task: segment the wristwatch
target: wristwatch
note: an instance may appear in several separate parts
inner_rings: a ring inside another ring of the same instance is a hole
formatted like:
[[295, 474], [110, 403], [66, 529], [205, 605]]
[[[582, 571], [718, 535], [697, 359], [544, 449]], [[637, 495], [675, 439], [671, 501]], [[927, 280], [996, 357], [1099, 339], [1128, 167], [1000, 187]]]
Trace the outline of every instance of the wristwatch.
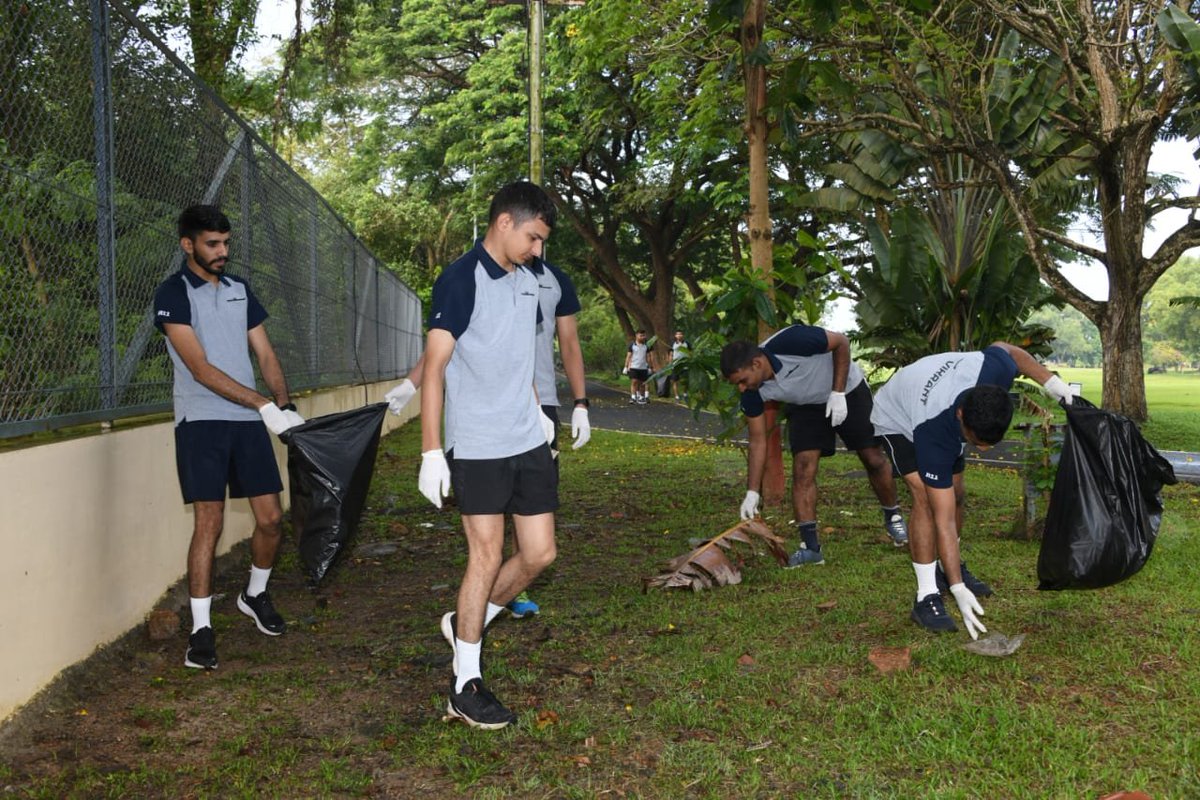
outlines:
[[280, 411], [291, 411], [295, 412], [297, 410], [295, 404], [292, 402], [290, 402], [280, 407]]
[[590, 406], [588, 398], [584, 397], [582, 398], [575, 398], [574, 403], [575, 407], [582, 406], [586, 408]]

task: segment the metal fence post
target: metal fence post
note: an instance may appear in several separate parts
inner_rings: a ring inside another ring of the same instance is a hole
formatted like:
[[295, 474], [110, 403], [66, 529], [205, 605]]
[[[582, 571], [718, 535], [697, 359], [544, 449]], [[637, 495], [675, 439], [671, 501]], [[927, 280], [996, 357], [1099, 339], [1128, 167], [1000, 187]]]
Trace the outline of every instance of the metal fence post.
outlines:
[[113, 127], [109, 37], [110, 27], [106, 0], [90, 0], [93, 103], [93, 122], [96, 166], [97, 234], [97, 271], [99, 330], [99, 387], [102, 408], [115, 408], [116, 300], [115, 259], [115, 226], [113, 196]]

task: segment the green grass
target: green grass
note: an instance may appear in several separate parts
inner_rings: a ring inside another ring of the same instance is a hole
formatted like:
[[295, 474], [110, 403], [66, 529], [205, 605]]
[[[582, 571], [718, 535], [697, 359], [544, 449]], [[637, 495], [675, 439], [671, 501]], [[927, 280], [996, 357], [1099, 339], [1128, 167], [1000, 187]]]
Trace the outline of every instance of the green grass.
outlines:
[[[1169, 486], [1161, 535], [1147, 568], [1123, 584], [1099, 591], [1044, 593], [1035, 590], [1038, 544], [1007, 536], [1020, 514], [1019, 478], [1012, 472], [969, 467], [964, 557], [998, 594], [984, 602], [988, 630], [1027, 636], [1024, 647], [1008, 659], [988, 659], [962, 650], [966, 633], [935, 637], [918, 630], [908, 618], [915, 583], [907, 553], [889, 545], [857, 459], [842, 455], [822, 462], [819, 512], [828, 564], [789, 572], [745, 549], [742, 584], [704, 592], [642, 590], [641, 581], [695, 537], [707, 537], [736, 522], [746, 462], [738, 449], [597, 431], [587, 448], [563, 453], [558, 560], [530, 590], [544, 612], [530, 621], [502, 617], [489, 629], [484, 667], [490, 687], [522, 716], [517, 727], [487, 733], [442, 721], [449, 652], [437, 632], [437, 616], [451, 605], [464, 562], [457, 515], [434, 510], [415, 490], [420, 432], [411, 424], [384, 440], [360, 541], [394, 541], [395, 555], [348, 561], [315, 600], [285, 571], [273, 579], [273, 596], [293, 622], [286, 636], [267, 641], [233, 614], [216, 616], [222, 669], [207, 675], [178, 667], [182, 638], [154, 663], [155, 646], [138, 639], [148, 671], [97, 673], [87, 719], [64, 716], [33, 723], [24, 758], [1, 761], [0, 776], [16, 797], [544, 797], [1081, 798], [1138, 788], [1156, 799], [1200, 797], [1200, 590], [1192, 567], [1200, 558], [1200, 489]], [[910, 669], [883, 676], [867, 660], [872, 647], [910, 647]], [[769, 508], [767, 522], [793, 542], [786, 509]], [[241, 563], [224, 588], [245, 580]]]
[[[1146, 398], [1149, 418], [1142, 428], [1143, 434], [1150, 443], [1160, 450], [1180, 450], [1196, 452], [1200, 449], [1200, 372], [1189, 370], [1145, 375]], [[1083, 396], [1097, 405], [1101, 404], [1102, 384], [1102, 370], [1098, 368], [1064, 368], [1055, 369], [1065, 381], [1083, 383]]]

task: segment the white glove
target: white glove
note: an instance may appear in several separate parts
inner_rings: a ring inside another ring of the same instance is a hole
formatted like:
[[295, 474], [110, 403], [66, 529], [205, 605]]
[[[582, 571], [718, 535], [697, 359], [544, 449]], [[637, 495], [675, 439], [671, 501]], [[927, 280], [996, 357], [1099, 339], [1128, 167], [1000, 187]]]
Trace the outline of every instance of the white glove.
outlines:
[[442, 449], [437, 449], [422, 453], [422, 462], [418, 482], [420, 493], [438, 508], [442, 508], [442, 498], [448, 496], [450, 485], [450, 474], [449, 467]]
[[952, 594], [958, 606], [968, 632], [973, 640], [977, 639], [979, 632], [987, 633], [987, 630], [977, 617], [984, 614], [982, 607], [973, 593], [966, 587], [964, 583], [960, 582], [949, 587]]
[[1068, 384], [1056, 375], [1052, 375], [1042, 387], [1053, 400], [1064, 402], [1068, 405], [1071, 405], [1074, 396]]
[[754, 518], [758, 513], [758, 506], [760, 499], [760, 494], [752, 490], [748, 490], [740, 508], [740, 515], [742, 520], [749, 520]]
[[628, 368], [627, 366], [623, 368], [622, 373], [623, 375], [627, 375], [629, 371], [629, 366]]
[[574, 442], [571, 449], [578, 449], [587, 444], [590, 439], [590, 425], [588, 412], [588, 408], [584, 406], [576, 406], [573, 411], [571, 421], [571, 432]]
[[273, 434], [278, 435], [295, 426], [305, 421], [296, 414], [297, 421], [291, 420], [288, 415], [273, 402], [268, 402], [257, 410], [266, 426]]
[[390, 412], [396, 415], [400, 415], [407, 404], [412, 399], [416, 392], [416, 388], [410, 380], [406, 378], [398, 385], [385, 394], [384, 398], [388, 403]]
[[282, 413], [283, 413], [289, 424], [289, 428], [304, 424], [306, 420], [296, 411], [289, 409], [284, 409]]
[[847, 405], [845, 392], [831, 391], [826, 405], [825, 416], [830, 419], [831, 426], [835, 428], [841, 425], [847, 415]]
[[556, 427], [554, 422], [544, 411], [539, 408], [539, 416], [542, 429], [547, 443], [550, 444], [555, 440]]

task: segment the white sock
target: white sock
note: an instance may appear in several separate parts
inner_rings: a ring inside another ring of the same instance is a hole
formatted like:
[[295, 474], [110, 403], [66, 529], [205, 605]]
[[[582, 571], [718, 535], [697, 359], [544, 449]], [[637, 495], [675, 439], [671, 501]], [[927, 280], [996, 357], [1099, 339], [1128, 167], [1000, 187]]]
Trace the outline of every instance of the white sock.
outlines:
[[202, 598], [190, 597], [190, 605], [193, 621], [192, 634], [205, 627], [211, 627], [210, 614], [212, 596]]
[[256, 597], [266, 590], [268, 581], [272, 571], [272, 568], [262, 569], [257, 567], [252, 564], [250, 571], [250, 578], [245, 592], [248, 597]]
[[505, 610], [505, 606], [499, 606], [494, 604], [489, 601], [487, 604], [485, 615], [484, 625], [485, 629], [501, 612]]
[[480, 663], [482, 640], [472, 643], [468, 643], [456, 638], [455, 645], [456, 693], [461, 693], [467, 682], [475, 678], [481, 678]]
[[935, 576], [937, 561], [926, 564], [922, 564], [913, 562], [913, 567], [916, 574], [918, 585], [916, 598], [918, 601], [932, 594], [938, 594]]

